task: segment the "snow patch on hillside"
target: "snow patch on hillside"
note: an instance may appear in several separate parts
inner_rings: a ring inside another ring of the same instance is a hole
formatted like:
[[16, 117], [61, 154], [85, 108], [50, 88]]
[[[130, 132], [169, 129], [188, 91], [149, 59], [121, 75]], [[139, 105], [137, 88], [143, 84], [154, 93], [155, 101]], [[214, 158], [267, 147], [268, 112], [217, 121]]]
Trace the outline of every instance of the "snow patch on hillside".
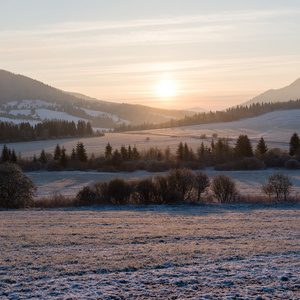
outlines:
[[8, 102], [5, 106], [5, 107], [9, 106], [13, 107], [17, 106], [18, 109], [26, 109], [46, 107], [60, 107], [62, 106], [56, 103], [48, 102], [47, 102], [40, 100], [22, 100], [20, 101], [16, 101]]
[[112, 114], [101, 111], [97, 111], [85, 108], [77, 107], [85, 111], [86, 114], [91, 116], [94, 117], [106, 117], [111, 119], [119, 125], [125, 123], [127, 125], [131, 124], [130, 123], [130, 121], [124, 119], [120, 119], [117, 115]]

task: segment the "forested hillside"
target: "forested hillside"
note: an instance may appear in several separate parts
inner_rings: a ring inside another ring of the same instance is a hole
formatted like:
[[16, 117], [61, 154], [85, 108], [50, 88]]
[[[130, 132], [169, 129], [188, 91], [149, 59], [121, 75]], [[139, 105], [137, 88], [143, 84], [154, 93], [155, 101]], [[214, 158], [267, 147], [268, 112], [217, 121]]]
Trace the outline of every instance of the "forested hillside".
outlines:
[[300, 109], [300, 100], [295, 101], [282, 102], [272, 103], [259, 103], [253, 104], [249, 106], [239, 106], [233, 107], [223, 111], [219, 111], [206, 113], [206, 112], [197, 114], [178, 120], [171, 119], [171, 120], [162, 124], [144, 123], [140, 125], [136, 126], [123, 124], [116, 127], [114, 132], [130, 131], [151, 129], [155, 129], [175, 127], [197, 125], [211, 123], [224, 122], [228, 122], [240, 120], [246, 118], [250, 118], [259, 116], [277, 110]]

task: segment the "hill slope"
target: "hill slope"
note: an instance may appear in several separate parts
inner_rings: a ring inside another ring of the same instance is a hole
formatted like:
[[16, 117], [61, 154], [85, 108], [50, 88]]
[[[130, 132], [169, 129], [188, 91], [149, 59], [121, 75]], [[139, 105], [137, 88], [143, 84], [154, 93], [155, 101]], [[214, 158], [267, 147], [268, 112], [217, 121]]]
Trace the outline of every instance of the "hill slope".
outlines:
[[28, 121], [32, 123], [40, 122], [46, 119], [51, 119], [74, 120], [75, 122], [79, 120], [91, 121], [93, 127], [102, 128], [113, 128], [117, 125], [122, 123], [129, 124], [138, 124], [146, 122], [153, 122], [158, 123], [165, 122], [172, 118], [179, 119], [192, 114], [191, 112], [172, 110], [166, 110], [140, 105], [121, 104], [99, 100], [75, 93], [68, 93], [45, 84], [41, 82], [22, 75], [17, 75], [0, 69], [0, 120], [5, 121], [10, 121], [17, 123]]
[[277, 102], [285, 102], [291, 100], [296, 100], [300, 99], [300, 78], [288, 86], [278, 89], [272, 89], [265, 92], [242, 104], [243, 105], [250, 105], [256, 103]]

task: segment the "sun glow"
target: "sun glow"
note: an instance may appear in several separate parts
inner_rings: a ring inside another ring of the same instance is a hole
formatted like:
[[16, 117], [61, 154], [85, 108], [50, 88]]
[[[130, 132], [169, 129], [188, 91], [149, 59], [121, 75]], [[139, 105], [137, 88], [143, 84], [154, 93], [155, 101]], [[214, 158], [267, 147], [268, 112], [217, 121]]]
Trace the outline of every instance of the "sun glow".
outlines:
[[160, 81], [160, 82], [156, 87], [156, 89], [158, 97], [162, 97], [164, 98], [171, 97], [175, 96], [176, 92], [176, 85], [174, 81], [172, 80], [167, 79]]

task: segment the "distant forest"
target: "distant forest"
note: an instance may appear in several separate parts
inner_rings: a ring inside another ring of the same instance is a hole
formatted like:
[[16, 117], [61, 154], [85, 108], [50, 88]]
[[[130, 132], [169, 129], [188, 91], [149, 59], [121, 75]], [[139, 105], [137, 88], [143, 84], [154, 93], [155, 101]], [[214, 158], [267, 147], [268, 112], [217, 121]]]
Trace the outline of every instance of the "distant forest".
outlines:
[[56, 120], [50, 120], [34, 125], [34, 126], [27, 122], [22, 123], [18, 124], [14, 124], [10, 122], [0, 122], [0, 142], [15, 142], [26, 141], [41, 140], [45, 140], [53, 138], [76, 137], [89, 136], [94, 134], [92, 127], [90, 122], [80, 121], [76, 125], [74, 121]]
[[283, 110], [300, 109], [300, 99], [294, 101], [270, 103], [259, 103], [253, 104], [249, 106], [238, 106], [226, 109], [225, 111], [208, 112], [199, 113], [192, 116], [186, 116], [185, 118], [178, 120], [171, 119], [170, 121], [163, 123], [158, 124], [150, 123], [144, 123], [140, 125], [133, 126], [133, 125], [122, 124], [116, 127], [115, 128], [114, 132], [133, 131], [139, 130], [160, 129], [165, 128], [187, 126], [205, 124], [210, 123], [227, 122], [236, 121], [242, 119], [260, 116], [261, 115], [278, 110]]

